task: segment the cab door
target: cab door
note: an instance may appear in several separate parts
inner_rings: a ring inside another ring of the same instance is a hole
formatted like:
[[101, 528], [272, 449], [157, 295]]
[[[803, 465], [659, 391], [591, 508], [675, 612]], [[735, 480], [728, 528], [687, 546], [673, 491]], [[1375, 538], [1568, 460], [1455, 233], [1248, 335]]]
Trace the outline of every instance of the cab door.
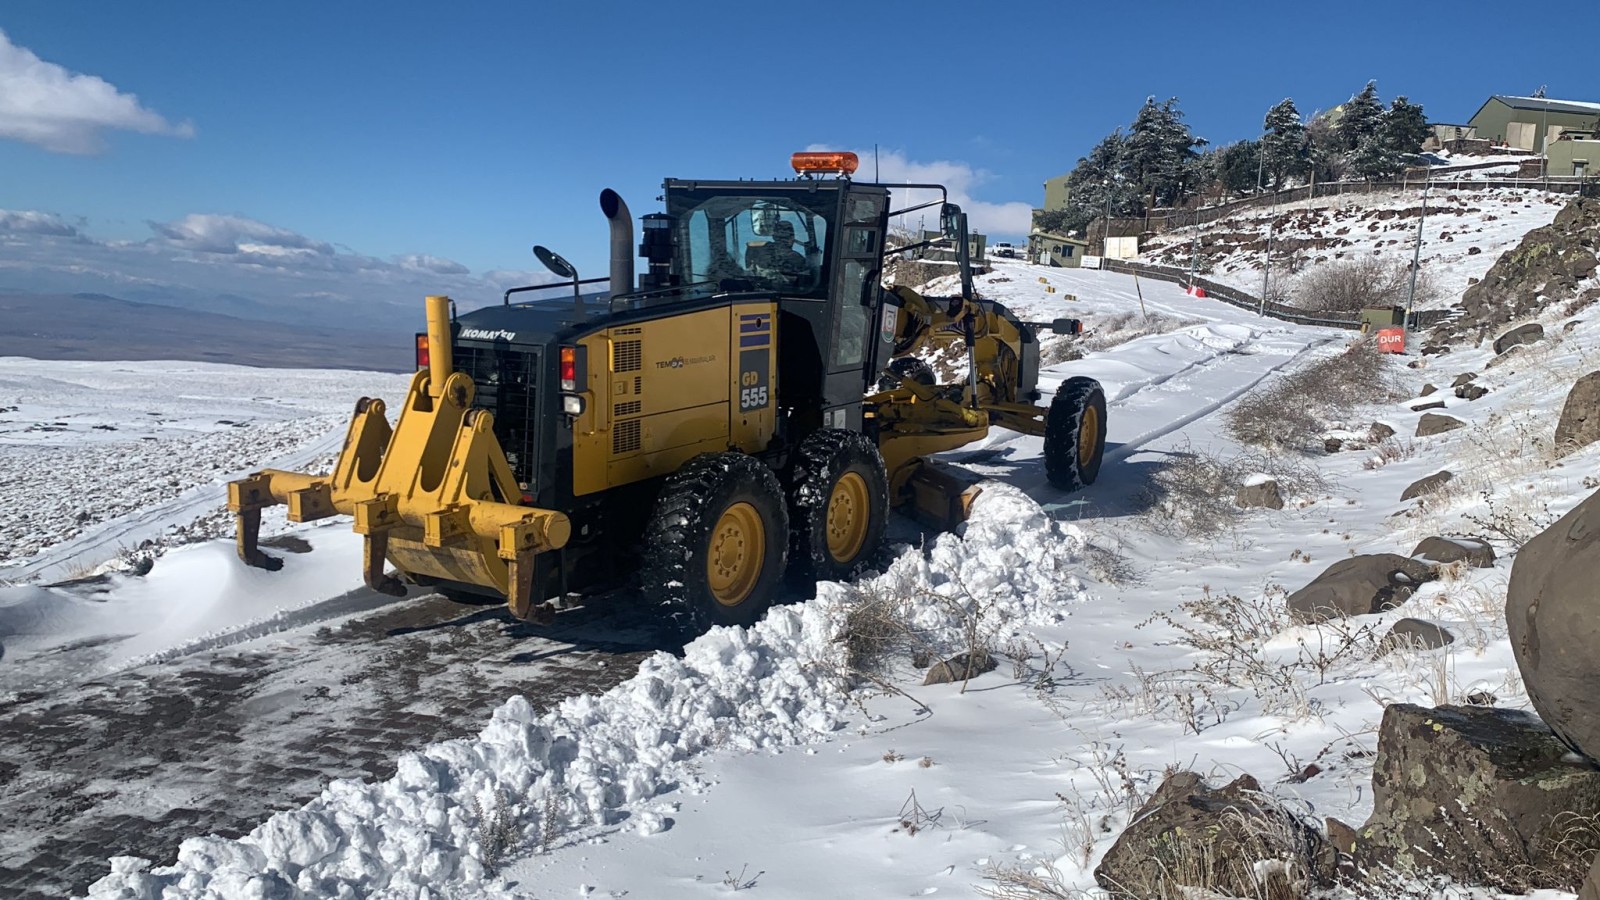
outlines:
[[861, 399], [875, 377], [881, 339], [876, 301], [880, 292], [882, 249], [888, 198], [886, 192], [852, 192], [846, 194], [833, 276], [831, 332], [827, 346], [824, 426], [859, 430]]

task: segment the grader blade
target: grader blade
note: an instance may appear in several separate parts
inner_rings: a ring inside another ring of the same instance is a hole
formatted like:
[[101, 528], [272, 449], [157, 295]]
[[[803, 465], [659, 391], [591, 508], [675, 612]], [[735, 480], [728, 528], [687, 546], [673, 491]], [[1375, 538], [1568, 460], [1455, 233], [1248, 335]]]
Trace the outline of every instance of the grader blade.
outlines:
[[248, 565], [273, 570], [283, 563], [258, 547], [261, 509], [286, 504], [290, 521], [303, 522], [340, 514], [353, 517], [353, 530], [364, 537], [363, 579], [374, 591], [403, 597], [405, 586], [384, 570], [390, 563], [403, 575], [429, 577], [489, 588], [503, 595], [518, 618], [537, 619], [549, 613], [534, 577], [537, 555], [565, 547], [571, 528], [566, 514], [506, 502], [523, 496], [493, 430], [492, 415], [471, 407], [475, 385], [469, 377], [452, 369], [448, 297], [427, 298], [431, 364], [414, 375], [397, 423], [391, 430], [381, 401], [364, 397], [357, 405], [334, 474], [325, 476], [265, 469], [228, 485], [229, 507], [236, 515], [238, 555]]
[[945, 466], [926, 460], [920, 460], [909, 477], [907, 487], [910, 492], [909, 507], [913, 517], [927, 525], [943, 531], [952, 531], [970, 517], [973, 503], [982, 490], [979, 484]]

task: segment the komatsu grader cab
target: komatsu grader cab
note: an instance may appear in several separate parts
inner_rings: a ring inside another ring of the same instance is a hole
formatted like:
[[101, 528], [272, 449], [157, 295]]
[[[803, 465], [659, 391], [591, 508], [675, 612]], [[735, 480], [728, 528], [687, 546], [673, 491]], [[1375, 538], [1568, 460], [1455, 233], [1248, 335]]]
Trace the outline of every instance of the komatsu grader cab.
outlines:
[[[607, 189], [599, 198], [612, 238], [610, 278], [584, 281], [562, 257], [540, 246], [534, 253], [573, 289], [573, 297], [512, 303], [513, 288], [500, 304], [457, 314], [448, 297], [428, 297], [416, 373], [392, 427], [381, 399], [360, 399], [334, 472], [325, 476], [267, 470], [228, 485], [242, 560], [269, 569], [281, 564], [258, 549], [261, 509], [283, 503], [292, 522], [349, 514], [365, 542], [364, 579], [374, 590], [403, 595], [402, 579], [444, 592], [504, 599], [518, 618], [548, 622], [563, 598], [638, 579], [646, 596], [688, 612], [698, 628], [756, 621], [786, 576], [801, 581], [849, 577], [873, 557], [892, 506], [944, 527], [964, 520], [978, 488], [929, 461], [931, 456], [984, 438], [993, 425], [1044, 438], [1045, 471], [1054, 486], [1072, 491], [1095, 480], [1102, 458], [1106, 429], [1104, 392], [1091, 378], [1070, 378], [1040, 407], [1038, 328], [972, 290], [965, 217], [939, 185], [892, 185], [938, 191], [940, 199], [893, 211], [889, 185], [854, 181], [854, 153], [795, 154], [793, 181], [665, 181], [665, 211], [644, 216], [639, 252], [647, 269], [635, 280], [633, 220], [621, 197]], [[960, 295], [935, 298], [881, 285], [890, 217], [937, 205], [944, 238], [957, 254]], [[941, 385], [920, 357], [952, 346], [967, 358], [966, 376]], [[1073, 333], [1077, 323], [1058, 319], [1052, 330]], [[603, 281], [609, 289], [585, 294], [583, 286]]]

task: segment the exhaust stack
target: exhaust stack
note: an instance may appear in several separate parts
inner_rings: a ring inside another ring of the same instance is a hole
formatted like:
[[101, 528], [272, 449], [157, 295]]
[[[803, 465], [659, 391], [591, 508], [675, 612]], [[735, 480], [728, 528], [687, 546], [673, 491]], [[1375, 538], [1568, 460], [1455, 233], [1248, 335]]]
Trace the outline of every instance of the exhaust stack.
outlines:
[[608, 188], [602, 191], [599, 198], [602, 211], [610, 222], [610, 292], [612, 297], [634, 291], [633, 243], [633, 230], [631, 214], [625, 202], [618, 193]]

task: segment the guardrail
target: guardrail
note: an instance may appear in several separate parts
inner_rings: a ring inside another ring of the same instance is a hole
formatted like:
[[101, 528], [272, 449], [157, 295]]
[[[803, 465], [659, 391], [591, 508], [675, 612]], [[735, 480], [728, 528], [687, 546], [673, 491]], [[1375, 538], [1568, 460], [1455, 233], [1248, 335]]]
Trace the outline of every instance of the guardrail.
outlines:
[[[1269, 317], [1297, 324], [1356, 330], [1361, 330], [1359, 315], [1341, 316], [1316, 315], [1294, 307], [1275, 302], [1262, 303], [1260, 298], [1239, 289], [1198, 276], [1192, 281], [1192, 285], [1204, 290], [1208, 299], [1214, 299], [1250, 311], [1258, 311]], [[1184, 269], [1102, 258], [1101, 269], [1148, 278], [1189, 287], [1191, 282], [1188, 271]], [[1413, 311], [1406, 325], [1411, 330], [1430, 328], [1459, 314], [1458, 309]]]

